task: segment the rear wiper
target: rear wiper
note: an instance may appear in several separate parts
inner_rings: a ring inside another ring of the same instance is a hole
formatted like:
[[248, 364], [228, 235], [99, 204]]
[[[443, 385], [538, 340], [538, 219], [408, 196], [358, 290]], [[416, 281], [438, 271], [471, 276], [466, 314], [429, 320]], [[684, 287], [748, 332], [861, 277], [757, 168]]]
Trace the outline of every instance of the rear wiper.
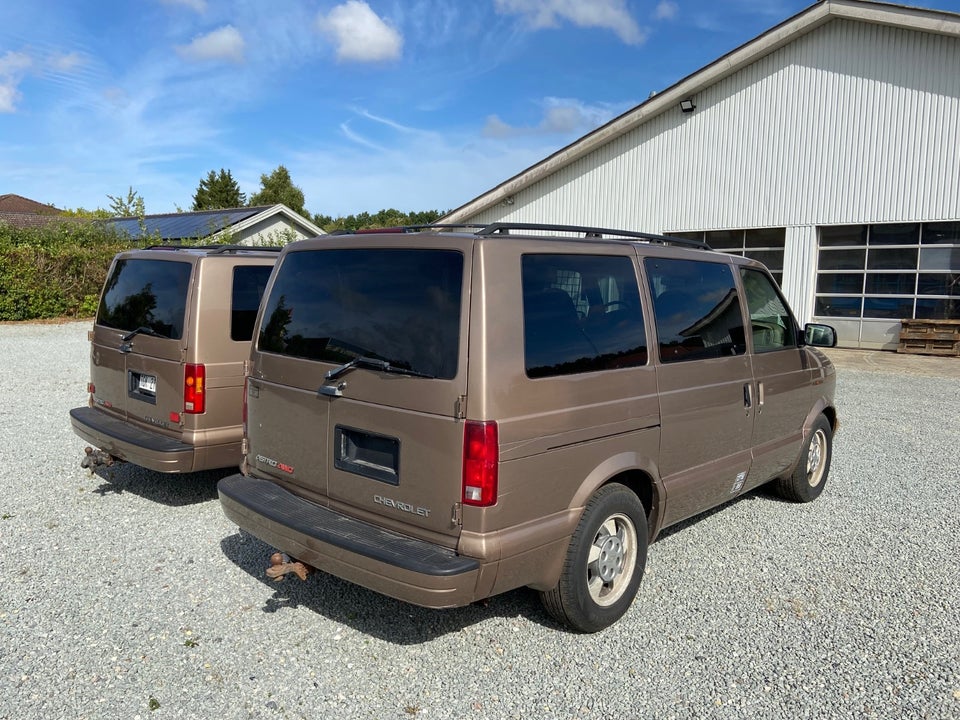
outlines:
[[133, 339], [137, 334], [144, 334], [154, 336], [159, 336], [161, 335], [151, 328], [145, 326], [141, 326], [121, 338], [121, 341], [126, 343]]
[[404, 375], [433, 379], [435, 376], [410, 369], [391, 364], [389, 361], [373, 358], [366, 356], [357, 356], [346, 363], [325, 373], [325, 380], [329, 381], [334, 380], [346, 373], [356, 368], [363, 368], [377, 370], [383, 372]]

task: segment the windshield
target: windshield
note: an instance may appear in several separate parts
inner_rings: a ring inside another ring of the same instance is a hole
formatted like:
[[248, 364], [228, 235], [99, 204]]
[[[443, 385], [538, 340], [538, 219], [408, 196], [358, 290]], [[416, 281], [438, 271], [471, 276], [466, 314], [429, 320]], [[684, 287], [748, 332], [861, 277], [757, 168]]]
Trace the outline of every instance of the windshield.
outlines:
[[190, 263], [164, 260], [125, 259], [117, 261], [104, 289], [96, 320], [97, 324], [116, 329], [145, 333], [171, 339], [178, 339], [182, 337], [189, 284], [192, 267]]
[[335, 249], [291, 252], [282, 260], [265, 306], [258, 339], [259, 350], [342, 365], [358, 357], [385, 361], [395, 368], [437, 378], [453, 379], [457, 371], [463, 268], [463, 256], [459, 251], [417, 249]]

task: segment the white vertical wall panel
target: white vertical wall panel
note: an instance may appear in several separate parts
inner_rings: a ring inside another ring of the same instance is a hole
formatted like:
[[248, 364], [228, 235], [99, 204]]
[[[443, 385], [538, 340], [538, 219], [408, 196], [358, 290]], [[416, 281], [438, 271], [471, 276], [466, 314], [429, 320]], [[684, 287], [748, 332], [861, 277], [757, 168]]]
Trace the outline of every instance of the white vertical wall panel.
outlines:
[[493, 207], [476, 216], [475, 221], [511, 220], [606, 225], [660, 232], [731, 228], [960, 219], [960, 39], [836, 18], [693, 96], [696, 112], [684, 115], [678, 108], [667, 111], [514, 196], [514, 205]]

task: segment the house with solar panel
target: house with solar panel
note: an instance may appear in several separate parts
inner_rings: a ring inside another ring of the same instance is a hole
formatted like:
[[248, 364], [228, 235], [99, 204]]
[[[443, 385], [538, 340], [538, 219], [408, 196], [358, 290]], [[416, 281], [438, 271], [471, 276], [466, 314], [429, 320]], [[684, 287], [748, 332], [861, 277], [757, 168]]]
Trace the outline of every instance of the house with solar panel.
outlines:
[[185, 245], [227, 242], [232, 244], [254, 246], [275, 246], [302, 239], [326, 234], [320, 227], [282, 204], [150, 215], [139, 217], [112, 218], [103, 222], [108, 226], [135, 240], [144, 240], [154, 244], [172, 244]]

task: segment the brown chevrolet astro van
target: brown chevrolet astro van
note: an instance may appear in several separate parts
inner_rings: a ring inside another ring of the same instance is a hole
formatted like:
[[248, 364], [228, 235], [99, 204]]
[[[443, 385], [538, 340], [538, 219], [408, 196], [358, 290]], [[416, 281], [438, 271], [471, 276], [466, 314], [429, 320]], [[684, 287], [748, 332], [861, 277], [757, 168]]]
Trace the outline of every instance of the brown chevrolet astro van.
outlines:
[[74, 432], [92, 445], [82, 463], [89, 468], [122, 460], [165, 473], [182, 473], [239, 465], [241, 455], [244, 366], [249, 357], [253, 328], [259, 303], [280, 249], [240, 246], [159, 246], [117, 254], [109, 270], [91, 335], [89, 405], [69, 411]]
[[712, 251], [703, 243], [654, 235], [581, 227], [496, 224], [474, 231], [339, 236], [292, 243], [282, 253], [257, 319], [246, 394], [247, 418], [242, 472], [219, 481], [219, 495], [226, 515], [241, 527], [299, 562], [279, 565], [311, 566], [410, 603], [437, 608], [461, 606], [524, 585], [539, 591], [549, 614], [576, 631], [598, 631], [619, 619], [632, 603], [644, 570], [648, 545], [662, 529], [767, 483], [792, 501], [813, 501], [826, 482], [835, 427], [834, 368], [815, 345], [835, 345], [834, 329], [819, 324], [800, 329], [769, 272], [756, 261]]

